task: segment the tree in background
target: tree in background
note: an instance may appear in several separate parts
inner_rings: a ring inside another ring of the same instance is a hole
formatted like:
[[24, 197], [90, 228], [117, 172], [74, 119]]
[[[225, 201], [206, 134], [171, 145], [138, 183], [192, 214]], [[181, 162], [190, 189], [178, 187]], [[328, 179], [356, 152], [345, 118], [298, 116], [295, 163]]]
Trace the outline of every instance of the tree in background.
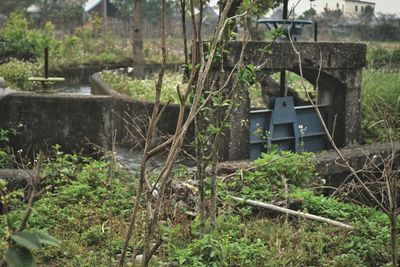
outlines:
[[[251, 36], [252, 39], [256, 40], [265, 33], [265, 30], [260, 31], [258, 26], [260, 25], [257, 22], [259, 18], [265, 15], [270, 9], [275, 8], [282, 4], [283, 0], [265, 0], [263, 1], [258, 1], [254, 3], [254, 5], [251, 10], [252, 16], [248, 18], [248, 23]], [[242, 10], [243, 8], [246, 5], [242, 5]]]
[[[143, 21], [154, 23], [158, 23], [159, 19], [161, 15], [160, 1], [156, 0], [142, 0], [141, 3], [142, 10], [141, 17]], [[127, 19], [131, 18], [134, 13], [134, 7], [137, 0], [116, 0], [113, 2], [117, 9], [117, 13], [119, 18], [123, 19]], [[166, 1], [166, 15], [168, 16], [172, 14], [173, 5], [173, 1]]]
[[301, 19], [311, 19], [315, 17], [316, 17], [317, 14], [315, 9], [311, 8], [303, 12], [303, 14], [298, 18]]
[[13, 12], [19, 11], [23, 11], [25, 9], [35, 1], [33, 0], [1, 0], [0, 9], [0, 15], [5, 15], [7, 16]]
[[374, 17], [374, 9], [373, 7], [368, 5], [368, 6], [365, 7], [364, 12], [361, 13], [360, 18], [361, 22], [364, 24], [370, 24], [372, 21]]
[[[132, 22], [132, 37], [131, 37], [133, 52], [132, 58], [133, 62], [133, 68], [132, 75], [137, 78], [143, 77], [144, 73], [144, 67], [143, 34], [143, 24], [145, 20], [147, 24], [148, 23], [157, 23], [161, 15], [161, 11], [160, 2], [157, 0], [116, 0], [115, 4], [117, 8], [117, 11], [120, 17], [126, 19], [133, 15]], [[166, 5], [166, 13], [167, 15], [172, 13], [172, 2], [167, 0]]]
[[323, 13], [322, 12], [321, 17], [326, 23], [331, 25], [340, 21], [340, 20], [343, 16], [343, 12], [342, 11], [338, 9], [334, 10], [331, 10], [325, 9]]
[[133, 58], [132, 56], [133, 64], [133, 73], [132, 71], [134, 77], [139, 78], [143, 77], [144, 73], [144, 60], [143, 41], [142, 30], [143, 26], [141, 17], [142, 13], [142, 0], [135, 0], [134, 3], [133, 21], [132, 28], [132, 38]]
[[83, 23], [83, 8], [81, 0], [34, 0], [36, 5], [38, 5], [41, 11], [41, 18], [40, 24], [43, 25], [48, 21], [50, 21], [58, 27], [71, 32], [76, 26]]

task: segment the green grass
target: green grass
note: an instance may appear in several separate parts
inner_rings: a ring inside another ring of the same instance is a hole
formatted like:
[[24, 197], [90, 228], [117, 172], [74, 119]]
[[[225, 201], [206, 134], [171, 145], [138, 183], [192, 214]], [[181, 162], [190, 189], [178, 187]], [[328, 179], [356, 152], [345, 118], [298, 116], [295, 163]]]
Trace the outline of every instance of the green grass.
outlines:
[[[112, 88], [118, 92], [126, 95], [134, 99], [144, 101], [153, 102], [155, 98], [155, 86], [158, 74], [153, 75], [145, 78], [141, 80], [135, 79], [126, 74], [123, 74], [117, 71], [111, 71], [108, 70], [101, 72], [101, 76]], [[182, 82], [183, 80], [183, 75], [179, 73], [175, 72], [171, 72], [167, 71], [164, 76], [161, 92], [161, 102], [166, 103], [169, 101], [172, 103], [179, 104], [179, 98], [176, 90], [179, 85], [180, 90], [186, 89]]]
[[367, 142], [384, 142], [390, 140], [390, 137], [399, 140], [400, 138], [400, 71], [376, 70], [367, 69], [363, 72], [362, 95], [362, 119], [363, 139]]
[[[219, 182], [219, 212], [217, 228], [209, 231], [204, 236], [200, 235], [198, 218], [193, 221], [183, 214], [190, 207], [177, 199], [171, 198], [164, 209], [166, 218], [159, 232], [164, 241], [157, 254], [157, 260], [153, 266], [169, 266], [173, 264], [180, 266], [383, 266], [390, 261], [388, 220], [384, 214], [373, 209], [343, 202], [300, 187], [312, 188], [318, 186], [310, 180], [315, 175], [311, 154], [295, 155], [273, 153], [266, 155], [255, 163], [259, 168], [253, 171], [240, 172], [225, 183]], [[136, 176], [115, 168], [109, 177], [111, 162], [70, 155], [65, 155], [57, 150], [55, 154], [46, 164], [44, 170], [44, 185], [53, 185], [53, 189], [41, 196], [35, 204], [33, 213], [28, 225], [28, 229], [45, 231], [62, 241], [61, 247], [47, 247], [35, 253], [39, 266], [108, 266], [109, 262], [115, 266], [121, 250], [132, 206], [131, 200], [135, 193]], [[303, 209], [309, 212], [351, 224], [356, 228], [351, 232], [332, 226], [299, 218], [291, 218], [287, 221], [284, 216], [271, 216], [261, 210], [253, 209], [231, 200], [225, 195], [237, 195], [270, 202], [284, 199], [286, 189], [288, 198], [303, 198]], [[143, 212], [140, 217], [131, 243], [130, 248], [137, 244], [145, 228]], [[17, 223], [22, 214], [24, 203], [19, 201], [14, 203], [15, 210], [11, 214], [12, 220]], [[174, 180], [187, 179], [189, 174], [181, 169], [174, 172]], [[5, 235], [5, 216], [1, 216], [0, 235]], [[287, 178], [288, 186], [283, 182], [282, 174]], [[4, 249], [6, 244], [0, 240], [0, 248]], [[276, 159], [283, 156], [281, 160]]]
[[384, 68], [388, 69], [393, 68], [400, 68], [400, 42], [369, 42], [367, 48], [367, 63], [369, 68]]
[[0, 77], [4, 78], [6, 82], [6, 86], [15, 89], [19, 89], [26, 90], [31, 89], [32, 83], [28, 81], [28, 78], [40, 75], [40, 67], [36, 64], [29, 62], [25, 62], [13, 59], [10, 62], [0, 65]]

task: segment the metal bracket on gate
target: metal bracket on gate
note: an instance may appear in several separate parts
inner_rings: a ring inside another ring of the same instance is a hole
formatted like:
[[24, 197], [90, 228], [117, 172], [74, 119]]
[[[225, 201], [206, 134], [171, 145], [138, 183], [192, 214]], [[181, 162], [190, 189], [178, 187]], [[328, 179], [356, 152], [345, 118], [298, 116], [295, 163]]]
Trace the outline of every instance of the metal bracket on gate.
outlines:
[[[259, 157], [261, 153], [269, 150], [275, 146], [279, 149], [284, 150], [290, 150], [296, 152], [305, 151], [316, 152], [328, 148], [325, 131], [313, 106], [298, 106], [294, 107], [294, 102], [292, 97], [276, 97], [272, 109], [254, 110], [250, 112], [250, 158], [255, 159]], [[329, 105], [319, 105], [318, 107], [325, 122], [327, 124]]]
[[[299, 152], [299, 133], [298, 128], [297, 119], [294, 107], [294, 102], [292, 97], [277, 97], [272, 111], [271, 118], [269, 125], [269, 135], [267, 139], [268, 146], [271, 147], [272, 144], [278, 141], [285, 143], [294, 143], [294, 147], [295, 152]], [[293, 145], [287, 144], [293, 148]]]

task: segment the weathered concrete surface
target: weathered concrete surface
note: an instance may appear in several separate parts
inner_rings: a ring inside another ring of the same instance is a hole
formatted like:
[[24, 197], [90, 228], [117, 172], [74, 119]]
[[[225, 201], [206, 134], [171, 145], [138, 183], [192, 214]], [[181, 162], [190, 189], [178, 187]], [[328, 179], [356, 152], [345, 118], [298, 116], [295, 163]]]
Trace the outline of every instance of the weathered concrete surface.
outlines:
[[[295, 42], [294, 46], [301, 55], [303, 65], [308, 67], [317, 69], [321, 66], [322, 70], [343, 69], [358, 69], [366, 66], [366, 60], [365, 56], [367, 47], [366, 44], [353, 43], [313, 42]], [[299, 63], [298, 56], [293, 49], [291, 43], [287, 42], [274, 43], [270, 45], [272, 51], [271, 55], [262, 52], [261, 50], [266, 47], [267, 43], [263, 42], [257, 42], [253, 41], [248, 44], [244, 56], [245, 64], [249, 64], [260, 65], [260, 63], [266, 62], [261, 69], [266, 70], [278, 71], [283, 70], [293, 70], [299, 68]], [[226, 56], [224, 60], [224, 67], [231, 68], [236, 64], [242, 46], [242, 42], [229, 42], [226, 47], [230, 52]]]
[[46, 151], [53, 145], [58, 144], [62, 146], [66, 152], [86, 152], [93, 151], [93, 144], [105, 148], [109, 148], [110, 136], [110, 122], [111, 110], [115, 100], [111, 97], [105, 96], [98, 96], [94, 97], [88, 96], [62, 95], [50, 95], [26, 93], [15, 93], [6, 96], [0, 102], [0, 128], [7, 129], [16, 129], [18, 134], [12, 137], [10, 142], [15, 152], [20, 149], [29, 154], [36, 153], [40, 150]]
[[[356, 146], [340, 149], [341, 153], [355, 170], [362, 170], [368, 162], [373, 159], [375, 164], [378, 166], [382, 163], [382, 158], [386, 159], [393, 154], [395, 158], [393, 166], [397, 169], [400, 168], [400, 143], [387, 144], [375, 144], [360, 146]], [[329, 151], [316, 154], [316, 160], [317, 164], [316, 167], [320, 175], [324, 177], [330, 185], [337, 186], [350, 174], [348, 169], [345, 167], [335, 151]]]
[[[114, 90], [110, 85], [103, 81], [98, 73], [92, 75], [91, 79], [92, 95], [106, 95], [111, 96], [116, 100], [112, 112], [112, 128], [117, 131], [117, 141], [119, 141], [121, 145], [126, 145], [136, 147], [141, 147], [143, 144], [143, 137], [139, 135], [141, 134], [145, 135], [149, 119], [150, 118], [154, 107], [154, 103], [142, 101], [134, 100]], [[159, 124], [157, 125], [158, 135], [157, 139], [155, 143], [158, 143], [174, 134], [179, 113], [180, 105], [173, 104], [169, 104], [162, 115]], [[184, 145], [184, 150], [192, 150], [191, 143], [194, 138], [194, 131], [193, 127], [190, 127]], [[190, 106], [186, 106], [185, 114], [188, 114]], [[165, 105], [161, 105], [162, 110]]]
[[[17, 128], [21, 124], [20, 134], [12, 139], [16, 149], [35, 151], [57, 144], [76, 152], [82, 148], [94, 147], [90, 143], [106, 148], [110, 145], [112, 133], [117, 130], [117, 142], [125, 142], [131, 145], [141, 145], [143, 141], [141, 134], [145, 133], [148, 119], [153, 109], [153, 104], [129, 99], [117, 93], [94, 75], [92, 83], [94, 94], [104, 94], [109, 96], [99, 96], [95, 97], [28, 94], [10, 94], [0, 100], [0, 128]], [[365, 56], [366, 46], [362, 44], [322, 43], [296, 43], [295, 45], [302, 55], [303, 71], [304, 77], [313, 84], [319, 73], [319, 63], [323, 64], [318, 85], [320, 89], [320, 103], [331, 105], [331, 115], [327, 127], [332, 128], [333, 120], [336, 116], [335, 140], [339, 147], [358, 143], [361, 137], [361, 127], [360, 96], [362, 68], [365, 64]], [[250, 100], [247, 92], [243, 92], [237, 109], [230, 119], [231, 128], [226, 133], [220, 153], [220, 159], [225, 160], [237, 160], [249, 158], [249, 122]], [[267, 58], [263, 58], [259, 49], [267, 44], [260, 42], [251, 42], [248, 46], [245, 57], [245, 64], [266, 62], [263, 67], [263, 71], [271, 73], [284, 69], [298, 73], [300, 69], [297, 55], [293, 51], [290, 43], [277, 43], [272, 45], [273, 53]], [[174, 133], [179, 107], [175, 105], [170, 105], [162, 116], [159, 126], [160, 135], [165, 138]], [[227, 57], [224, 63], [227, 73], [239, 56], [241, 42], [234, 42], [229, 44], [231, 53]], [[214, 68], [206, 84], [211, 85], [216, 77], [221, 77], [219, 68]], [[189, 139], [188, 144], [193, 140], [193, 128], [188, 135]]]
[[[262, 65], [261, 72], [269, 74], [283, 70], [291, 71], [298, 74], [302, 73], [304, 78], [312, 84], [319, 86], [319, 104], [330, 104], [330, 115], [328, 119], [328, 127], [331, 132], [335, 121], [334, 137], [336, 144], [340, 147], [361, 143], [361, 107], [360, 98], [361, 92], [362, 70], [366, 63], [366, 44], [311, 42], [304, 43], [300, 42], [292, 44], [301, 55], [301, 61], [289, 41], [271, 44], [272, 54], [260, 52], [268, 44], [264, 42], [251, 42], [247, 45], [244, 55], [244, 64]], [[232, 117], [231, 122], [232, 127], [230, 136], [227, 136], [232, 149], [227, 153], [221, 151], [221, 157], [225, 159], [234, 160], [246, 159], [248, 154], [242, 152], [250, 148], [243, 148], [250, 137], [249, 124], [237, 122], [249, 122], [249, 97], [241, 97], [240, 107]], [[238, 60], [241, 52], [242, 42], [232, 42], [227, 44], [226, 49], [231, 52], [225, 55], [224, 64], [225, 73], [230, 71]], [[216, 63], [212, 71], [216, 73], [220, 72], [220, 66]], [[240, 149], [236, 149], [238, 143], [242, 144]], [[210, 75], [210, 80], [217, 76]], [[257, 78], [263, 77], [262, 73]], [[207, 83], [212, 85], [212, 80]]]
[[92, 95], [106, 95], [115, 97], [121, 99], [126, 100], [131, 99], [127, 96], [120, 93], [116, 91], [107, 83], [101, 78], [100, 73], [97, 72], [92, 75], [90, 81], [91, 79], [91, 91]]
[[[92, 154], [99, 148], [110, 149], [113, 134], [116, 133], [116, 144], [125, 145], [130, 148], [134, 147], [139, 149], [143, 146], [144, 138], [146, 134], [149, 119], [155, 104], [130, 99], [117, 93], [100, 80], [94, 79], [93, 87], [100, 88], [99, 92], [106, 95], [88, 96], [47, 94], [21, 93], [12, 92], [0, 98], [0, 129], [14, 129], [18, 130], [18, 135], [11, 137], [10, 146], [16, 151], [22, 149], [24, 154], [33, 155], [40, 150], [46, 151], [56, 144], [60, 145], [64, 151], [81, 153]], [[179, 105], [169, 105], [162, 115], [157, 129], [158, 133], [154, 144], [159, 143], [174, 134], [179, 112]], [[190, 144], [193, 139], [193, 129], [190, 128], [184, 150], [190, 150]]]

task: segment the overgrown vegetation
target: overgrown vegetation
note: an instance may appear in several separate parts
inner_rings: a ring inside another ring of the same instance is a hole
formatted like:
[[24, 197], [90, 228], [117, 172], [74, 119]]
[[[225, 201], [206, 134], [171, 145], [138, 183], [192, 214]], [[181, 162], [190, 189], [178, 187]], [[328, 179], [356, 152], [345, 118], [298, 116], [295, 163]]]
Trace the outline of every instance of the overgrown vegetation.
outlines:
[[379, 68], [390, 69], [400, 69], [400, 44], [396, 42], [368, 42], [367, 56], [367, 60], [368, 68], [379, 69]]
[[6, 86], [15, 89], [27, 90], [31, 89], [32, 83], [28, 81], [28, 78], [38, 76], [42, 72], [40, 66], [34, 63], [27, 61], [21, 61], [16, 59], [12, 59], [8, 62], [0, 65], [0, 77], [4, 78], [6, 82]]
[[[385, 215], [373, 209], [343, 202], [320, 195], [321, 186], [312, 182], [316, 175], [312, 162], [312, 154], [273, 153], [265, 155], [255, 163], [254, 170], [239, 172], [225, 181], [219, 180], [219, 213], [217, 227], [204, 235], [199, 234], [199, 219], [194, 219], [185, 212], [194, 208], [177, 197], [169, 198], [164, 221], [160, 234], [164, 241], [152, 265], [157, 266], [267, 266], [383, 266], [390, 261], [388, 246], [389, 240], [388, 220]], [[135, 195], [135, 185], [138, 181], [106, 159], [98, 160], [62, 153], [56, 149], [53, 156], [47, 160], [43, 168], [43, 187], [50, 185], [54, 187], [41, 196], [34, 205], [34, 211], [28, 223], [28, 231], [45, 231], [62, 241], [60, 247], [48, 247], [35, 253], [39, 264], [47, 266], [103, 266], [116, 263], [124, 240], [124, 233], [132, 203], [125, 201]], [[294, 199], [302, 199], [302, 208], [312, 213], [353, 224], [355, 230], [351, 232], [320, 223], [282, 217], [257, 209], [252, 209], [230, 201], [228, 195], [237, 195], [273, 202]], [[10, 216], [15, 224], [20, 219], [25, 205], [21, 198], [15, 198]], [[184, 169], [174, 171], [175, 180], [186, 180], [189, 175]], [[130, 243], [130, 248], [135, 247], [142, 233], [138, 231]], [[1, 216], [2, 224], [0, 234], [4, 236], [6, 216]], [[189, 186], [186, 191], [194, 197], [198, 197], [196, 192]], [[139, 218], [138, 225], [142, 224], [144, 218]], [[6, 245], [2, 240], [1, 249]], [[308, 189], [301, 189], [305, 184]], [[281, 172], [283, 165], [286, 171]]]
[[400, 91], [398, 86], [400, 82], [400, 76], [398, 71], [394, 70], [374, 70], [368, 69], [363, 72], [362, 95], [362, 119], [363, 139], [367, 142], [386, 142], [391, 138], [399, 140], [400, 138]]
[[[400, 76], [397, 70], [379, 69], [366, 69], [363, 74], [362, 93], [362, 104], [363, 116], [362, 120], [363, 134], [363, 140], [368, 143], [375, 142], [385, 142], [389, 141], [388, 130], [389, 128], [393, 138], [398, 140], [400, 137], [400, 94], [398, 88], [398, 84], [400, 84]], [[115, 90], [132, 98], [150, 102], [154, 100], [154, 91], [151, 89], [154, 87], [156, 75], [140, 80], [136, 80], [121, 72], [107, 70], [102, 72], [102, 78]], [[175, 72], [167, 72], [165, 76], [165, 80], [161, 94], [161, 98], [162, 102], [180, 103], [176, 92], [176, 86], [181, 85], [182, 75]], [[261, 107], [265, 105], [262, 98], [260, 84], [254, 84], [249, 90], [253, 106]], [[301, 88], [300, 82], [300, 77], [296, 75], [288, 75], [289, 79], [288, 83], [290, 88]], [[310, 91], [314, 92], [310, 83], [306, 83]]]
[[[63, 68], [83, 64], [105, 64], [131, 60], [131, 48], [126, 40], [109, 32], [104, 33], [102, 30], [102, 19], [95, 16], [91, 22], [83, 26], [76, 27], [72, 33], [63, 35], [62, 38], [56, 36], [55, 25], [48, 21], [41, 30], [30, 27], [29, 21], [19, 13], [14, 13], [8, 19], [5, 25], [0, 31], [0, 62], [7, 61], [12, 58], [34, 61], [38, 60], [42, 61], [45, 46], [50, 48], [50, 63], [52, 68]], [[160, 45], [159, 40], [150, 39], [145, 41], [144, 48], [144, 55], [147, 63], [160, 63], [161, 55], [159, 48]], [[177, 49], [180, 47], [180, 40], [168, 38], [170, 49], [168, 59], [169, 62], [183, 62], [183, 57], [182, 52]]]
[[50, 63], [53, 67], [65, 67], [71, 65], [81, 64], [110, 63], [129, 59], [129, 48], [123, 45], [123, 41], [119, 38], [115, 38], [110, 34], [103, 34], [101, 30], [101, 19], [95, 18], [92, 23], [85, 27], [80, 27], [76, 28], [75, 33], [70, 35], [65, 35], [62, 39], [56, 38], [55, 27], [51, 22], [47, 22], [43, 28], [39, 30], [30, 28], [28, 20], [18, 13], [11, 15], [2, 31], [0, 31], [0, 57], [1, 61], [6, 61], [12, 58], [35, 61], [42, 60], [45, 46], [49, 48], [51, 58]]
[[[162, 27], [163, 66], [158, 76], [138, 81], [118, 72], [104, 71], [102, 77], [117, 90], [136, 99], [155, 102], [146, 137], [146, 141], [139, 173], [132, 173], [117, 166], [112, 153], [99, 160], [76, 155], [63, 154], [57, 145], [35, 177], [41, 181], [39, 192], [36, 188], [36, 180], [30, 179], [26, 195], [22, 190], [8, 191], [5, 183], [0, 179], [1, 201], [4, 215], [0, 216], [0, 236], [4, 237], [0, 242], [0, 250], [5, 252], [6, 261], [18, 259], [27, 254], [32, 263], [31, 250], [42, 247], [41, 239], [57, 245], [56, 239], [44, 238], [39, 233], [48, 232], [63, 242], [58, 246], [34, 252], [39, 264], [46, 266], [123, 266], [125, 261], [134, 262], [137, 254], [143, 255], [142, 265], [147, 267], [147, 259], [155, 266], [384, 266], [390, 263], [390, 247], [389, 220], [387, 215], [373, 208], [344, 202], [339, 199], [323, 196], [324, 182], [315, 170], [313, 154], [271, 151], [255, 161], [252, 168], [217, 179], [218, 143], [224, 137], [223, 129], [230, 126], [223, 119], [214, 123], [212, 116], [227, 107], [234, 107], [236, 100], [240, 99], [240, 92], [232, 93], [235, 97], [228, 99], [223, 95], [204, 92], [206, 78], [214, 56], [220, 52], [218, 46], [228, 40], [219, 40], [213, 43], [207, 57], [208, 62], [192, 63], [189, 83], [185, 84], [186, 90], [179, 90], [183, 77], [175, 73], [169, 73], [164, 77], [166, 59], [165, 21]], [[124, 57], [124, 52], [107, 52], [120, 48], [110, 35], [101, 32], [101, 21], [95, 19], [89, 28], [83, 27], [61, 41], [55, 38], [53, 24], [46, 24], [44, 31], [31, 32], [22, 17], [15, 16], [15, 27], [28, 37], [22, 48], [15, 48], [20, 31], [16, 36], [3, 34], [6, 41], [14, 51], [3, 52], [9, 63], [4, 65], [4, 73], [19, 87], [24, 88], [26, 79], [25, 68], [16, 69], [21, 65], [29, 69], [31, 65], [8, 58], [8, 53], [13, 56], [17, 50], [26, 51], [20, 58], [33, 60], [40, 58], [43, 47], [48, 46], [56, 63], [64, 66], [83, 63], [82, 58], [89, 58], [91, 62], [112, 62]], [[399, 97], [394, 86], [388, 86], [378, 92], [374, 84], [366, 93], [364, 124], [368, 130], [365, 137], [385, 142], [384, 131], [374, 127], [383, 124], [392, 130], [393, 136], [398, 136]], [[211, 163], [211, 175], [205, 165], [198, 167], [196, 175], [184, 169], [173, 170], [184, 136], [196, 114], [204, 112], [208, 125], [204, 131], [196, 131], [199, 142], [196, 164]], [[296, 201], [297, 209], [344, 222], [355, 226], [351, 231], [263, 210], [232, 201], [232, 195], [287, 206]], [[161, 111], [160, 102], [180, 103], [180, 114], [175, 135], [159, 146], [154, 146]], [[231, 90], [250, 85], [255, 79], [255, 66], [237, 63]], [[170, 148], [168, 157], [161, 170], [148, 170], [148, 160], [166, 147]], [[391, 71], [371, 71], [363, 77], [397, 83], [395, 76], [390, 78], [373, 75], [392, 75]], [[251, 11], [251, 1], [236, 1], [234, 9]], [[10, 163], [11, 156], [4, 148], [0, 153], [0, 167]], [[29, 238], [22, 238], [19, 225], [26, 217], [26, 210], [29, 218], [25, 224]], [[223, 34], [223, 23], [229, 11], [226, 5], [216, 32]], [[186, 119], [183, 112], [185, 105], [190, 100], [193, 104]], [[0, 142], [7, 142], [8, 131], [0, 130]], [[235, 35], [232, 25], [228, 25], [228, 39]], [[293, 76], [293, 86], [297, 87], [298, 77]], [[384, 113], [377, 115], [370, 113], [376, 109]], [[162, 14], [166, 14], [166, 4], [164, 0]], [[16, 253], [18, 257], [10, 257], [10, 250]], [[195, 175], [198, 181], [187, 180]], [[209, 107], [206, 102], [212, 96]], [[218, 115], [230, 116], [229, 112]], [[274, 1], [267, 1], [269, 7]], [[199, 59], [204, 56], [200, 50]], [[31, 266], [22, 262], [21, 266]]]
[[0, 169], [7, 168], [11, 166], [12, 164], [12, 158], [9, 151], [8, 146], [9, 140], [11, 133], [14, 133], [14, 131], [2, 129], [0, 127]]
[[[156, 82], [157, 74], [154, 74], [149, 77], [140, 80], [132, 78], [131, 76], [126, 73], [118, 71], [106, 70], [101, 72], [101, 76], [112, 88], [118, 92], [128, 96], [134, 99], [145, 101], [152, 102], [154, 101], [155, 97], [154, 87]], [[161, 92], [161, 101], [164, 103], [170, 102], [175, 104], [179, 104], [179, 98], [177, 92], [177, 87], [181, 86], [183, 79], [183, 75], [179, 73], [175, 72], [166, 72]]]

